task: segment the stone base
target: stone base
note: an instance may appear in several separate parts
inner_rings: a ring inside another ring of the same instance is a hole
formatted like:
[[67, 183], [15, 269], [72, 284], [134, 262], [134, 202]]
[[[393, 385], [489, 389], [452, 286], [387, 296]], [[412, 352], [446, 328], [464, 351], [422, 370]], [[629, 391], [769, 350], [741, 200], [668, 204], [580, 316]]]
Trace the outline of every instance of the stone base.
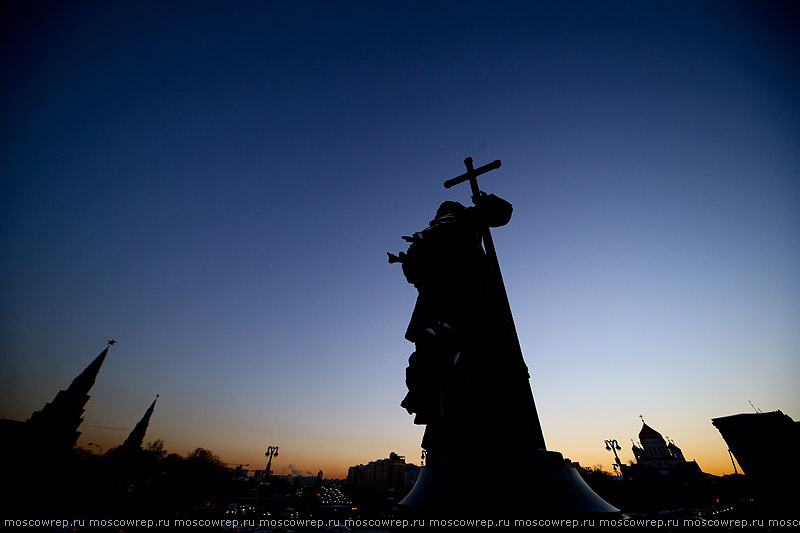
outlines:
[[597, 495], [586, 483], [574, 465], [564, 459], [561, 453], [542, 450], [536, 450], [511, 467], [513, 474], [493, 474], [490, 469], [478, 472], [467, 463], [424, 466], [415, 485], [406, 497], [399, 503], [398, 508], [403, 514], [414, 515], [486, 516], [490, 513], [500, 512], [512, 517], [571, 516], [604, 514], [612, 516], [621, 512]]

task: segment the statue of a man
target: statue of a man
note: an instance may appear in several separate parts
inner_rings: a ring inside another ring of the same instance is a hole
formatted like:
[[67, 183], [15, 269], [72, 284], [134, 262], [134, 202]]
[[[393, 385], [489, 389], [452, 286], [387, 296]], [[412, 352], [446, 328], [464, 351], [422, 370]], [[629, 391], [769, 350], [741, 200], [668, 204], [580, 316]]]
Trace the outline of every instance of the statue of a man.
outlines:
[[406, 279], [417, 288], [419, 294], [405, 337], [415, 344], [416, 351], [411, 355], [406, 373], [406, 381], [409, 391], [401, 405], [415, 415], [415, 424], [427, 424], [422, 446], [428, 453], [429, 465], [439, 455], [453, 449], [455, 442], [468, 438], [477, 418], [502, 423], [513, 409], [514, 393], [509, 393], [509, 376], [523, 374], [528, 377], [524, 362], [514, 355], [515, 334], [503, 306], [503, 301], [482, 244], [481, 228], [503, 226], [511, 219], [512, 205], [496, 196], [482, 194], [473, 208], [450, 201], [444, 202], [427, 228], [405, 239], [411, 242], [408, 251], [397, 256], [390, 255], [390, 262], [401, 262]]

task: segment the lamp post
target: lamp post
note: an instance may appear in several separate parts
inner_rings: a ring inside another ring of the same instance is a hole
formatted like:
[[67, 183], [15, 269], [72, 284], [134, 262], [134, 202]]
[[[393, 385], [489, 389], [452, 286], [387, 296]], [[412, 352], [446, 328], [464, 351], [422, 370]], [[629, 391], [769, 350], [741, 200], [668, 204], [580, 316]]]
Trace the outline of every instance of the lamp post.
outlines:
[[265, 478], [271, 475], [271, 464], [273, 456], [277, 456], [279, 447], [269, 445], [264, 456], [268, 457], [268, 461], [266, 467]]
[[620, 467], [620, 475], [621, 473], [621, 463], [616, 450], [622, 450], [618, 443], [619, 442], [615, 439], [604, 440], [606, 446], [606, 450], [613, 451], [616, 461], [613, 465], [616, 474], [616, 472], [618, 467]]

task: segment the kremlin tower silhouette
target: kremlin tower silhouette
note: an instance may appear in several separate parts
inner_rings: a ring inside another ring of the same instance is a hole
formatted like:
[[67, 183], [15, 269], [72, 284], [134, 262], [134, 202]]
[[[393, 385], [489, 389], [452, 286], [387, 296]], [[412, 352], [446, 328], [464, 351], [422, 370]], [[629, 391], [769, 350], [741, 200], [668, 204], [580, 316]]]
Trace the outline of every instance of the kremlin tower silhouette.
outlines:
[[73, 448], [81, 433], [77, 430], [83, 421], [83, 414], [87, 403], [90, 397], [89, 392], [94, 385], [98, 374], [111, 346], [116, 342], [111, 339], [105, 348], [72, 382], [66, 390], [60, 390], [52, 402], [48, 403], [39, 411], [34, 412], [26, 423], [28, 427], [29, 437], [37, 447], [46, 448], [52, 451], [67, 451]]
[[26, 421], [0, 419], [0, 451], [7, 460], [0, 463], [0, 489], [6, 496], [3, 503], [19, 517], [45, 510], [49, 513], [68, 512], [75, 508], [83, 508], [87, 505], [86, 494], [93, 494], [97, 505], [101, 502], [108, 504], [119, 483], [126, 487], [139, 482], [139, 473], [146, 471], [142, 446], [158, 396], [153, 401], [122, 444], [99, 456], [75, 446], [81, 435], [80, 429], [92, 388], [115, 340], [110, 340], [107, 345], [65, 389], [59, 391], [52, 400], [36, 411]]
[[[52, 401], [48, 403], [40, 410], [33, 412], [27, 421], [0, 419], [0, 452], [19, 457], [23, 459], [41, 457], [43, 453], [50, 458], [64, 457], [73, 450], [81, 434], [79, 428], [84, 420], [83, 415], [93, 387], [110, 348], [116, 341], [110, 340], [105, 348], [71, 383], [65, 390], [60, 390]], [[120, 447], [129, 450], [141, 450], [145, 435], [158, 398], [158, 394], [143, 416]]]
[[159, 395], [157, 395], [141, 419], [130, 433], [128, 437], [121, 446], [126, 449], [135, 450], [141, 450], [145, 435]]

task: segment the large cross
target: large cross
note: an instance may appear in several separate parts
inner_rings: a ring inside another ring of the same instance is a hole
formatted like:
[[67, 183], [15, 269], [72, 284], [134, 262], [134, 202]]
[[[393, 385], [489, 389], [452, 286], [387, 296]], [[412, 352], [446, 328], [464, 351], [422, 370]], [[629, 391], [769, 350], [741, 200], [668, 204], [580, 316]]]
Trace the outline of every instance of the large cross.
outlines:
[[[467, 157], [464, 162], [467, 172], [444, 182], [444, 187], [448, 188], [452, 187], [465, 181], [469, 181], [471, 189], [473, 203], [478, 206], [481, 192], [477, 180], [477, 176], [484, 174], [501, 166], [501, 161], [497, 160], [475, 169], [473, 166], [473, 161], [471, 157]], [[490, 231], [489, 226], [480, 227], [483, 239], [485, 251], [491, 262], [492, 267], [498, 275], [501, 286], [505, 294], [505, 289], [503, 284], [496, 253]]]
[[476, 177], [495, 169], [499, 168], [502, 164], [500, 160], [496, 160], [476, 169], [473, 168], [473, 161], [471, 157], [467, 157], [464, 161], [467, 171], [466, 173], [446, 181], [444, 183], [445, 188], [449, 188], [465, 181], [469, 180], [473, 197], [473, 203], [479, 197], [480, 193]]
[[[508, 298], [501, 272], [489, 226], [484, 224], [480, 229], [484, 247], [491, 268], [494, 272], [499, 291], [503, 295], [505, 311], [514, 339], [519, 362], [524, 372], [525, 381], [530, 389], [529, 375], [524, 360]], [[473, 203], [477, 206], [480, 201], [481, 192], [478, 185], [477, 176], [484, 174], [501, 166], [501, 161], [497, 160], [475, 169], [471, 157], [467, 157], [464, 161], [467, 172], [444, 182], [444, 187], [449, 188], [468, 180], [471, 188]], [[534, 448], [546, 449], [543, 434], [534, 401], [532, 392], [530, 390], [529, 416], [534, 425], [532, 432], [534, 441], [532, 444]]]

